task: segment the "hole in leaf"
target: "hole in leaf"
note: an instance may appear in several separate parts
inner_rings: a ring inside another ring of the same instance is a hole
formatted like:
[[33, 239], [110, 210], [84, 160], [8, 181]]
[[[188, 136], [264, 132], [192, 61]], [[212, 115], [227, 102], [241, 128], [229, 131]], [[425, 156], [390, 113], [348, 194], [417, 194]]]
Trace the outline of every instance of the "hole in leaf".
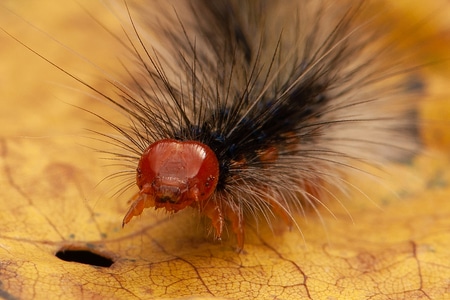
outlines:
[[62, 249], [56, 253], [56, 257], [62, 260], [70, 262], [74, 262], [91, 265], [96, 266], [105, 267], [109, 267], [115, 262], [111, 259], [92, 252], [88, 250], [74, 250]]

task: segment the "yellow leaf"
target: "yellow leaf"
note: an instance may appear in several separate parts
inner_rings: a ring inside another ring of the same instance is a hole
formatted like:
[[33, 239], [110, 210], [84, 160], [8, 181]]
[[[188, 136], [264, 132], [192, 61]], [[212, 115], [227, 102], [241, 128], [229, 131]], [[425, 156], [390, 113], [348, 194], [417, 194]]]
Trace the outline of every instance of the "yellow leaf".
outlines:
[[[360, 193], [344, 203], [348, 213], [337, 203], [329, 203], [334, 216], [323, 210], [320, 218], [312, 212], [298, 220], [301, 230], [287, 231], [282, 222], [273, 224], [272, 230], [262, 223], [258, 231], [255, 224], [249, 224], [244, 253], [238, 254], [232, 250], [233, 238], [217, 244], [204, 236], [207, 228], [193, 211], [187, 210], [170, 216], [149, 210], [122, 229], [121, 222], [128, 205], [129, 195], [113, 196], [107, 181], [97, 186], [98, 181], [110, 174], [110, 170], [89, 147], [102, 148], [104, 144], [82, 138], [86, 128], [102, 131], [104, 129], [94, 117], [72, 105], [102, 113], [105, 104], [93, 99], [80, 90], [73, 90], [74, 80], [59, 71], [5, 34], [0, 34], [0, 95], [1, 99], [0, 138], [0, 299], [93, 299], [174, 298], [193, 297], [201, 299], [220, 297], [231, 299], [450, 299], [450, 165], [448, 159], [450, 132], [443, 122], [450, 120], [450, 102], [447, 97], [448, 74], [445, 70], [431, 69], [428, 80], [434, 95], [441, 95], [424, 103], [421, 112], [424, 119], [435, 119], [422, 132], [428, 147], [445, 152], [419, 155], [410, 166], [389, 166], [389, 191], [380, 189], [377, 183], [352, 177], [353, 182], [370, 197], [370, 201]], [[102, 66], [115, 59], [117, 52], [105, 53], [105, 40], [95, 38], [106, 33], [75, 3], [54, 6], [51, 0], [37, 2], [19, 1], [8, 3], [9, 7], [52, 36], [46, 36], [7, 10], [1, 12], [1, 26], [14, 36], [67, 70], [90, 78], [96, 87], [106, 83], [92, 76], [95, 69], [85, 70], [79, 66], [81, 58], [67, 49], [89, 54], [89, 59]], [[450, 49], [448, 41], [442, 42], [450, 27], [446, 20], [438, 20], [424, 39], [440, 48]], [[98, 2], [86, 1], [83, 5], [110, 28], [120, 31], [117, 22]], [[97, 254], [113, 264], [107, 266], [66, 261], [56, 257], [71, 253], [87, 263], [89, 253]], [[121, 66], [111, 62], [109, 72]], [[410, 11], [409, 6], [399, 9], [407, 15]], [[437, 5], [450, 13], [449, 5]], [[54, 41], [67, 42], [67, 48]], [[435, 53], [428, 48], [423, 55]]]

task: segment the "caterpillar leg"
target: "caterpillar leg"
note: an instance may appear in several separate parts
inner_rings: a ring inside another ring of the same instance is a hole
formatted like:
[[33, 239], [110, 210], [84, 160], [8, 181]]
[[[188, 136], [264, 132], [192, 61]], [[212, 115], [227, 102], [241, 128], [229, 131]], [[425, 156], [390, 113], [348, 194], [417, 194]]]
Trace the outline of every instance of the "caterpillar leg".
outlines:
[[223, 231], [224, 221], [227, 220], [231, 222], [232, 228], [236, 236], [237, 240], [237, 251], [239, 252], [243, 249], [244, 243], [244, 221], [242, 212], [236, 204], [232, 203], [218, 203], [215, 201], [208, 201], [202, 208], [202, 212], [210, 219], [213, 227], [215, 231], [215, 238], [220, 241]]
[[283, 200], [277, 200], [270, 198], [266, 200], [272, 207], [273, 212], [277, 215], [281, 217], [290, 230], [292, 229], [293, 223], [293, 218], [291, 214], [287, 209], [288, 209], [288, 207], [287, 203]]
[[130, 199], [131, 205], [123, 220], [122, 225], [122, 227], [130, 221], [134, 216], [138, 216], [142, 214], [143, 210], [146, 208], [155, 206], [155, 204], [154, 197], [144, 193], [139, 192]]

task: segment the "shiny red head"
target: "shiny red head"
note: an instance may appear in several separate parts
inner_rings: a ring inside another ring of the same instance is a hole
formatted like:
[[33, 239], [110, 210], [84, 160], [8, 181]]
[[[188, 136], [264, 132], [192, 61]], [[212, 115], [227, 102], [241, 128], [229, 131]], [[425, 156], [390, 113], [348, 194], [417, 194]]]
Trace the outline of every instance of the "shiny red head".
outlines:
[[177, 211], [195, 203], [207, 200], [214, 192], [218, 182], [219, 176], [219, 164], [215, 154], [209, 147], [201, 143], [194, 141], [186, 141], [184, 142], [171, 139], [164, 139], [151, 144], [144, 152], [138, 164], [136, 181], [142, 196], [143, 194], [151, 201], [146, 206], [153, 206], [156, 208], [165, 208], [169, 211]]

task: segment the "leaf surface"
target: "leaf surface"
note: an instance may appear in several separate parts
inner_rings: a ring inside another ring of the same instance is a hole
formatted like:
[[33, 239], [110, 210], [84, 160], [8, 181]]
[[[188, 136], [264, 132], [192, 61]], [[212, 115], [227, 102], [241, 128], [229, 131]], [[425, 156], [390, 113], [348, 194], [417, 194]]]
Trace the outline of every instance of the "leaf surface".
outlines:
[[[112, 196], [108, 181], [96, 185], [111, 172], [89, 147], [100, 148], [105, 144], [83, 138], [83, 127], [101, 131], [105, 129], [94, 117], [71, 105], [79, 106], [97, 112], [105, 105], [82, 92], [70, 90], [74, 81], [2, 33], [1, 40], [0, 94], [2, 106], [0, 124], [0, 299], [87, 299], [180, 298], [184, 297], [242, 299], [441, 299], [450, 298], [450, 196], [449, 131], [442, 124], [450, 119], [450, 101], [446, 98], [445, 71], [434, 68], [428, 77], [433, 94], [440, 95], [423, 103], [421, 113], [425, 119], [441, 120], [423, 129], [424, 140], [429, 148], [440, 150], [442, 154], [421, 154], [409, 166], [389, 166], [389, 191], [385, 191], [376, 182], [355, 178], [351, 180], [371, 198], [358, 193], [345, 203], [330, 202], [328, 206], [334, 215], [323, 209], [319, 217], [313, 211], [298, 220], [301, 233], [296, 229], [288, 231], [282, 222], [274, 221], [271, 227], [249, 223], [244, 254], [233, 252], [233, 237], [217, 243], [206, 237], [208, 228], [195, 212], [187, 210], [173, 215], [148, 210], [122, 229], [121, 221], [128, 207], [129, 194]], [[101, 64], [108, 59], [94, 29], [80, 32], [78, 27], [93, 21], [76, 5], [54, 7], [49, 0], [26, 6], [27, 1], [16, 1], [10, 7], [38, 26], [41, 20], [34, 16], [52, 16], [41, 19], [55, 40], [69, 41], [68, 47], [77, 50], [88, 46], [91, 60]], [[50, 38], [39, 33], [10, 13], [3, 14], [2, 27], [25, 43], [69, 70], [81, 71], [77, 65], [81, 57], [59, 53], [63, 47]], [[77, 256], [85, 261], [88, 252], [110, 259], [113, 263], [110, 267], [61, 260], [56, 253], [84, 250]], [[445, 30], [434, 26], [427, 37], [434, 40], [444, 36]], [[91, 11], [97, 11], [98, 5], [86, 1], [85, 6]], [[112, 22], [100, 14], [98, 18], [105, 22]], [[448, 41], [437, 45], [448, 48]], [[97, 78], [96, 85], [107, 84]]]

